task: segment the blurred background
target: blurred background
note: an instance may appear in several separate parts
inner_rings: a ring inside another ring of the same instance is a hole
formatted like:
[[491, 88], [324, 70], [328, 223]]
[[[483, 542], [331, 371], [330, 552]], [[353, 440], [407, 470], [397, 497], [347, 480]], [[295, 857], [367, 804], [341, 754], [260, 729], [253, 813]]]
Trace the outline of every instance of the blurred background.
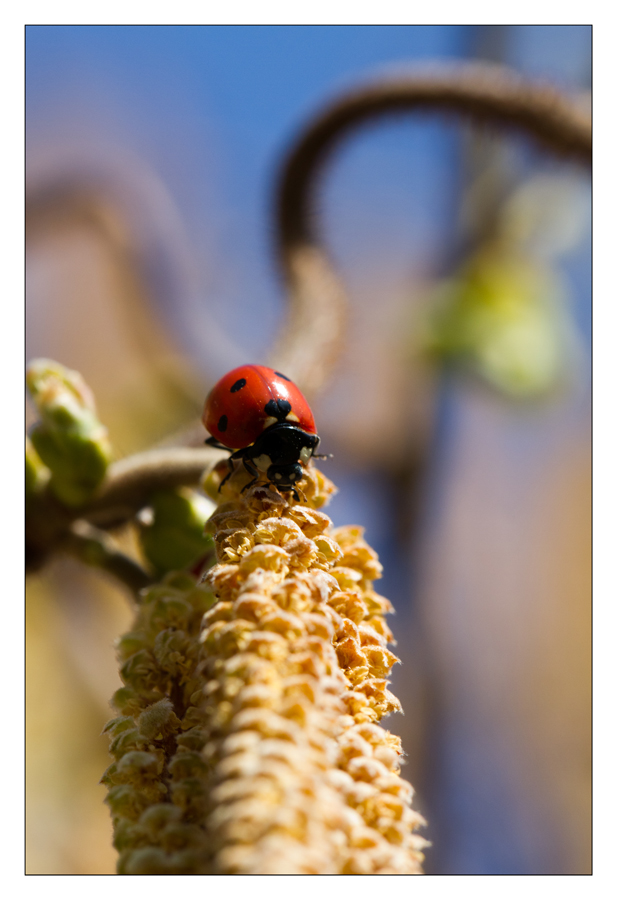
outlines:
[[[383, 723], [401, 736], [408, 756], [403, 773], [417, 788], [417, 805], [428, 820], [426, 872], [470, 874], [584, 874], [591, 869], [590, 716], [590, 187], [588, 173], [575, 164], [559, 162], [516, 137], [489, 135], [430, 115], [382, 121], [353, 135], [339, 148], [322, 182], [318, 205], [324, 240], [350, 292], [351, 318], [347, 347], [329, 387], [312, 403], [325, 451], [336, 456], [322, 467], [340, 489], [328, 511], [336, 524], [361, 523], [385, 566], [378, 590], [393, 600], [398, 655], [393, 684], [406, 712]], [[145, 448], [192, 420], [212, 383], [236, 364], [263, 361], [284, 315], [285, 301], [273, 254], [273, 192], [281, 162], [306, 121], [338, 92], [382, 73], [404, 71], [411, 63], [469, 59], [492, 60], [553, 84], [590, 106], [591, 28], [587, 26], [27, 26], [26, 33], [27, 194], [27, 357], [48, 356], [84, 374], [119, 456]], [[123, 589], [71, 560], [58, 559], [27, 582], [27, 872], [32, 873], [112, 873], [116, 862], [100, 776], [109, 762], [103, 724], [111, 715], [107, 701], [119, 684], [112, 641], [131, 621]]]

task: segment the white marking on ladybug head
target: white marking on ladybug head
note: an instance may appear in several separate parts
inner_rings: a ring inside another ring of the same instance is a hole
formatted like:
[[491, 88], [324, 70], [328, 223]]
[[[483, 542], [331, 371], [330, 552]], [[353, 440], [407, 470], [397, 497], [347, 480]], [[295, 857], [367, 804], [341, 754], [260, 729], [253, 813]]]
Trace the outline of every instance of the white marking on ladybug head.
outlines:
[[289, 412], [286, 417], [286, 419], [291, 421], [298, 422], [299, 422], [299, 419], [295, 413], [291, 412]]
[[312, 448], [304, 446], [300, 451], [299, 457], [302, 463], [306, 465], [311, 457], [312, 455]]
[[259, 457], [253, 458], [253, 462], [258, 469], [265, 472], [272, 464], [271, 458], [265, 454], [261, 454]]
[[265, 419], [264, 425], [264, 429], [274, 424], [279, 421], [276, 417], [275, 417], [270, 416]]
[[274, 476], [276, 480], [280, 480], [282, 478], [282, 474], [280, 472], [276, 472], [274, 475]]

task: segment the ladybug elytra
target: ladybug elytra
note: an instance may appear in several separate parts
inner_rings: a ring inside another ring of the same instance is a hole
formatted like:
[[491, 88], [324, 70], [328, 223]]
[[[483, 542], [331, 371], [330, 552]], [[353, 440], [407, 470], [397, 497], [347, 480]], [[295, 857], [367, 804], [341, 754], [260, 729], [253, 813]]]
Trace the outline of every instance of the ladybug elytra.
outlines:
[[243, 491], [254, 485], [262, 474], [269, 483], [283, 490], [292, 491], [295, 499], [299, 499], [295, 484], [303, 475], [303, 468], [312, 457], [327, 458], [316, 453], [320, 441], [310, 407], [297, 386], [283, 374], [266, 366], [244, 365], [230, 371], [218, 381], [209, 394], [205, 402], [202, 421], [211, 436], [205, 443], [229, 451], [229, 472], [220, 484], [221, 488], [234, 471], [233, 461], [240, 460], [254, 479], [244, 487]]

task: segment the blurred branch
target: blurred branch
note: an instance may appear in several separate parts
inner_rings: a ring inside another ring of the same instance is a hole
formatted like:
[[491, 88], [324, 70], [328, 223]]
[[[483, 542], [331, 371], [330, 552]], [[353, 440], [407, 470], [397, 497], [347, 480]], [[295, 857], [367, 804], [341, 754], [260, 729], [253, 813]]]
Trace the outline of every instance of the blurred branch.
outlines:
[[288, 373], [310, 394], [315, 393], [325, 384], [341, 350], [347, 303], [345, 292], [321, 242], [314, 212], [317, 183], [326, 162], [335, 148], [350, 132], [376, 118], [412, 112], [425, 112], [453, 115], [499, 131], [517, 131], [535, 140], [554, 155], [575, 160], [589, 166], [591, 162], [591, 121], [583, 105], [572, 101], [548, 85], [528, 81], [501, 66], [474, 63], [446, 67], [374, 83], [351, 91], [334, 101], [309, 123], [292, 149], [284, 165], [278, 189], [276, 210], [279, 258], [289, 295], [290, 311], [288, 319], [270, 356], [270, 363]]
[[119, 550], [114, 541], [109, 535], [81, 519], [74, 522], [58, 548], [69, 553], [88, 565], [97, 567], [107, 572], [123, 583], [135, 594], [153, 582], [153, 578], [137, 563]]
[[[591, 158], [591, 125], [584, 103], [571, 101], [549, 86], [526, 81], [501, 66], [474, 63], [447, 67], [378, 82], [351, 91], [329, 104], [303, 131], [284, 164], [277, 194], [277, 247], [290, 303], [288, 316], [267, 362], [289, 374], [311, 396], [325, 386], [342, 348], [348, 301], [343, 285], [321, 241], [314, 212], [317, 184], [325, 163], [339, 142], [356, 128], [380, 117], [413, 112], [439, 113], [470, 119], [474, 124], [522, 132], [543, 144], [551, 153], [589, 163]], [[30, 193], [27, 207], [30, 238], [62, 222], [68, 225], [83, 222], [101, 233], [135, 285], [148, 285], [145, 262], [119, 207], [98, 186], [73, 180]], [[144, 304], [143, 290], [136, 290], [129, 318], [134, 336], [164, 384], [183, 402], [194, 403], [197, 396], [192, 373], [170, 348], [168, 329], [162, 331]], [[201, 441], [202, 429], [198, 421], [171, 436], [162, 444], [195, 445]]]
[[97, 496], [85, 507], [80, 510], [80, 517], [85, 518], [101, 527], [110, 528], [125, 522], [146, 505], [153, 491], [197, 484], [203, 475], [211, 470], [215, 464], [229, 455], [222, 451], [207, 447], [197, 448], [164, 448], [147, 451], [121, 460], [110, 467], [109, 474]]
[[[100, 175], [96, 171], [66, 175], [59, 174], [54, 178], [28, 188], [26, 201], [27, 241], [29, 245], [42, 238], [72, 229], [89, 230], [103, 241], [123, 280], [125, 290], [118, 308], [135, 348], [147, 362], [149, 369], [172, 401], [191, 410], [201, 401], [200, 381], [163, 319], [158, 304], [154, 302], [154, 284], [158, 290], [169, 290], [174, 278], [170, 270], [174, 242], [164, 231], [161, 213], [151, 208], [154, 204], [141, 180], [134, 177], [132, 182], [140, 180], [143, 210], [139, 206], [139, 195], [126, 197], [122, 203], [116, 195], [123, 185], [100, 183]], [[157, 246], [149, 239], [143, 222], [147, 219], [150, 229], [155, 223], [163, 233]], [[161, 252], [160, 246], [167, 248], [165, 253]], [[168, 302], [179, 298], [167, 297]]]
[[104, 529], [119, 527], [128, 521], [147, 504], [150, 496], [156, 490], [198, 484], [204, 474], [208, 473], [219, 460], [225, 458], [225, 452], [209, 448], [172, 448], [147, 451], [124, 459], [110, 466], [106, 478], [93, 500], [76, 509], [71, 509], [62, 504], [47, 487], [31, 499], [28, 510], [26, 527], [27, 563], [29, 569], [35, 569], [43, 563], [48, 553], [57, 548], [62, 548], [67, 540], [76, 548], [73, 524], [78, 519]]

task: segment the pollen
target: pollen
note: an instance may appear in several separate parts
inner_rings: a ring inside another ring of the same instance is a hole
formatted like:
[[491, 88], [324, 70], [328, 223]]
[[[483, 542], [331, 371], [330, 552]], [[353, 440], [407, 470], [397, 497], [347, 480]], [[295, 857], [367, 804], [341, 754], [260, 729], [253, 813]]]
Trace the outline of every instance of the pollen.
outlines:
[[[257, 484], [243, 493], [227, 489], [226, 501], [211, 519], [219, 561], [208, 573], [204, 582], [219, 599], [204, 617], [201, 641], [206, 651], [201, 664], [207, 685], [208, 778], [205, 826], [210, 854], [209, 872], [224, 874], [420, 874], [424, 841], [415, 830], [425, 822], [411, 806], [412, 786], [400, 776], [401, 741], [378, 724], [383, 715], [401, 709], [398, 700], [388, 689], [388, 677], [397, 657], [386, 647], [392, 637], [383, 617], [391, 605], [373, 591], [373, 581], [381, 576], [381, 565], [358, 527], [333, 529], [329, 517], [319, 510], [336, 489], [319, 471], [309, 468], [300, 484], [304, 502], [290, 505], [276, 492]], [[231, 699], [228, 684], [232, 670], [235, 685]]]

